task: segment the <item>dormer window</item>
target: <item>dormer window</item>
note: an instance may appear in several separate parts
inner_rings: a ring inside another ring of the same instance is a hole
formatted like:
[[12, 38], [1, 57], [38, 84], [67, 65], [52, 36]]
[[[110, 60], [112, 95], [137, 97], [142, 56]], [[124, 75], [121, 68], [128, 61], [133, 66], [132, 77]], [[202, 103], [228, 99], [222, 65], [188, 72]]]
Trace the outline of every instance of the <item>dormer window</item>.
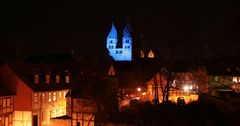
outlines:
[[59, 84], [60, 82], [60, 76], [58, 75], [56, 75], [56, 83]]
[[39, 76], [40, 75], [36, 74], [34, 76], [34, 84], [39, 84]]
[[68, 70], [65, 70], [65, 83], [70, 83], [70, 78]]
[[68, 83], [70, 82], [70, 78], [69, 75], [66, 75], [65, 78], [65, 82]]
[[48, 84], [50, 83], [50, 75], [48, 73], [45, 78], [45, 83]]

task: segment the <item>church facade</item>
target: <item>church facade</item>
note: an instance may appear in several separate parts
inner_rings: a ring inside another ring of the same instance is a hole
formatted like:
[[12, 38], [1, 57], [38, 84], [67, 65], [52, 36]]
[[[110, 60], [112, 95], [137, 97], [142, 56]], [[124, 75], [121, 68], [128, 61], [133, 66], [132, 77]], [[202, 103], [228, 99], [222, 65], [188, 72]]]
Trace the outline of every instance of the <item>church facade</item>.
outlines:
[[122, 41], [119, 41], [118, 39], [119, 37], [116, 29], [113, 22], [112, 25], [111, 30], [107, 37], [106, 48], [108, 49], [109, 53], [110, 56], [116, 61], [132, 61], [132, 34], [131, 36], [132, 31], [131, 27], [129, 23], [130, 22], [128, 22], [125, 27], [122, 34]]

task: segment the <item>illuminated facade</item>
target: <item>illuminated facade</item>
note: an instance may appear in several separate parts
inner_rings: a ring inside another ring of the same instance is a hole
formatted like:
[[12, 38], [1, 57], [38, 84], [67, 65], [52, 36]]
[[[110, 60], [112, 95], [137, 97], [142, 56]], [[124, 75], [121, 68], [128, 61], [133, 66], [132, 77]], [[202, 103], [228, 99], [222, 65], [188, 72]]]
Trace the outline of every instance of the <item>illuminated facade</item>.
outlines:
[[[50, 126], [50, 119], [59, 116], [66, 115], [66, 101], [65, 96], [68, 91], [71, 82], [70, 78], [70, 74], [62, 71], [61, 77], [58, 73], [56, 67], [54, 72], [48, 72], [54, 68], [49, 65], [17, 64], [5, 64], [0, 67], [0, 77], [3, 78], [4, 85], [16, 94], [12, 97], [12, 100], [10, 96], [6, 101], [3, 98], [3, 107], [9, 107], [9, 112], [13, 108], [13, 112], [12, 117], [7, 117], [8, 119], [12, 118], [12, 122], [5, 126]], [[14, 102], [14, 107], [12, 106]]]
[[114, 23], [112, 23], [111, 31], [107, 37], [106, 48], [108, 49], [110, 57], [111, 56], [116, 61], [132, 61], [132, 35], [131, 37], [132, 30], [130, 25], [129, 22], [128, 22], [123, 31], [122, 39], [122, 43], [120, 44], [119, 44], [117, 31], [114, 25]]
[[14, 105], [13, 96], [11, 93], [10, 95], [8, 91], [5, 86], [4, 88], [1, 84], [0, 87], [0, 126], [13, 126], [13, 109]]

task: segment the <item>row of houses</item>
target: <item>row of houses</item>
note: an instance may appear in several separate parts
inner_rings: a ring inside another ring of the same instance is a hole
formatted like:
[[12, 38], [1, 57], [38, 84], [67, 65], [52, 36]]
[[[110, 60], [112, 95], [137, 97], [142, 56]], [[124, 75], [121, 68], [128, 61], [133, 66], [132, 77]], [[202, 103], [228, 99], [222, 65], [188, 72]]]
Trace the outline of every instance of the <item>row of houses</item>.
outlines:
[[[103, 92], [103, 87], [107, 89], [107, 85], [114, 74], [110, 67], [110, 71], [105, 71], [106, 75], [105, 78], [96, 76], [93, 72], [89, 75], [94, 74], [94, 78], [90, 78], [84, 75], [83, 71], [79, 71], [79, 73], [75, 73], [75, 76], [83, 74], [77, 79], [73, 79], [74, 76], [68, 68], [62, 65], [53, 64], [31, 63], [3, 63], [0, 67], [0, 126], [51, 126], [82, 125], [95, 126], [95, 116], [97, 107], [101, 108], [102, 104], [97, 104], [97, 99], [101, 99], [101, 94], [107, 95], [107, 92]], [[96, 89], [101, 89], [97, 94], [91, 90], [96, 88], [94, 87], [100, 87]], [[98, 86], [94, 85], [98, 82]]]
[[[141, 93], [142, 97], [146, 100], [152, 101], [155, 97], [156, 92], [155, 83], [158, 83], [158, 93], [160, 101], [162, 100], [162, 90], [160, 83], [164, 86], [167, 83], [164, 74], [168, 70], [154, 60], [135, 64], [123, 63], [119, 64], [105, 61], [99, 62], [94, 65], [89, 65], [78, 67], [77, 63], [64, 64], [24, 63], [5, 63], [1, 64], [0, 69], [0, 126], [53, 126], [55, 125], [60, 126], [75, 125], [73, 126], [88, 125], [88, 126], [101, 125], [110, 121], [115, 112], [119, 111], [122, 103], [126, 104], [124, 98], [120, 95], [122, 91], [134, 90], [138, 87], [142, 87]], [[175, 101], [179, 97], [187, 94], [189, 96], [190, 91], [197, 93], [207, 93], [214, 96], [220, 96], [219, 91], [227, 90], [233, 92], [239, 93], [240, 73], [238, 65], [216, 65], [214, 66], [209, 65], [193, 67], [178, 67], [172, 70], [173, 75], [172, 77], [170, 94], [170, 100]], [[139, 92], [133, 92], [139, 95]]]

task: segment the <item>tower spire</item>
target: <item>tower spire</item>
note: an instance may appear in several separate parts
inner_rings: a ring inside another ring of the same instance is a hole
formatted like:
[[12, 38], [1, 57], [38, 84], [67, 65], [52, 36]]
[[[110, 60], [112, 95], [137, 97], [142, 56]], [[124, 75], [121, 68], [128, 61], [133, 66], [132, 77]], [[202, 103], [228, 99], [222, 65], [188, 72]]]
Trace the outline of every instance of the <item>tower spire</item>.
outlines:
[[128, 21], [127, 19], [127, 23], [123, 31], [123, 37], [131, 37], [132, 29], [130, 25], [129, 19]]
[[109, 39], [110, 38], [117, 38], [117, 31], [115, 27], [113, 22], [112, 21], [112, 25], [110, 33], [109, 33], [107, 38]]

